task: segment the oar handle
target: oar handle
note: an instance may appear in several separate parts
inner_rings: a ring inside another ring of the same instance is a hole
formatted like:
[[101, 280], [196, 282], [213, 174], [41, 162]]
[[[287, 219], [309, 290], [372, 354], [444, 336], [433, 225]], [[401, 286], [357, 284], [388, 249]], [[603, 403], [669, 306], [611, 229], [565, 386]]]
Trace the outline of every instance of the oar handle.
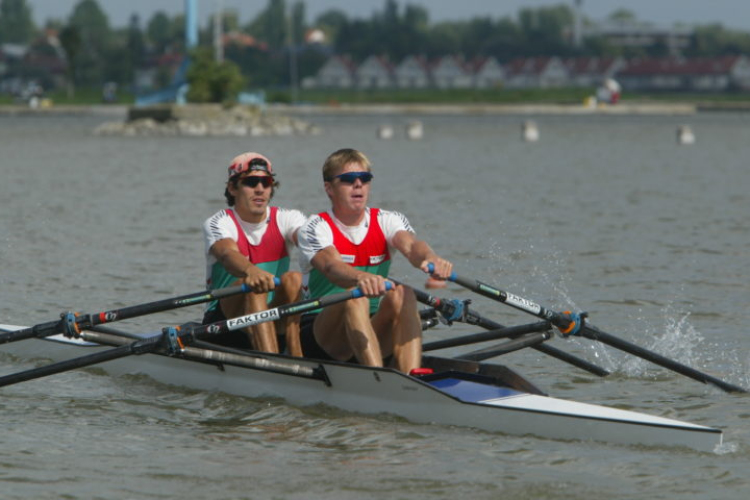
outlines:
[[[428, 274], [433, 274], [435, 271], [435, 265], [432, 263], [428, 263]], [[452, 272], [450, 276], [448, 278], [449, 281], [454, 281], [457, 276], [455, 272]]]

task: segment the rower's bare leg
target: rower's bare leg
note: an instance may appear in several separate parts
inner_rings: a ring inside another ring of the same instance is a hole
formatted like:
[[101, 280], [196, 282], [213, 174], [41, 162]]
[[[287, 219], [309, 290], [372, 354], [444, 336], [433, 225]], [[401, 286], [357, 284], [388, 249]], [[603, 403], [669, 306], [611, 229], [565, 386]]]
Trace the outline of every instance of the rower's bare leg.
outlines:
[[[279, 351], [278, 342], [276, 336], [275, 326], [273, 322], [266, 322], [251, 326], [245, 329], [246, 334], [248, 335], [254, 350], [265, 352], [278, 353]], [[244, 314], [250, 314], [268, 309], [267, 298], [267, 294], [253, 293], [248, 293], [244, 295], [245, 299], [245, 310]]]
[[[301, 300], [301, 292], [302, 276], [300, 272], [290, 271], [281, 276], [281, 282], [280, 286], [276, 287], [274, 297], [270, 307], [275, 307]], [[300, 357], [303, 355], [300, 341], [300, 321], [301, 315], [295, 315], [283, 318], [275, 322], [276, 330], [277, 335], [284, 335], [286, 339], [286, 349], [290, 355]]]
[[358, 362], [366, 366], [374, 366], [379, 367], [383, 366], [380, 345], [370, 320], [369, 311], [369, 301], [366, 296], [330, 306], [322, 310], [314, 324], [314, 333], [317, 343], [333, 358], [339, 360], [345, 360], [355, 356]]
[[422, 348], [421, 323], [418, 312], [415, 294], [411, 288], [398, 285], [384, 296], [378, 312], [371, 320], [377, 334], [385, 356], [393, 354], [395, 368], [405, 373], [409, 373], [413, 369], [421, 366]]
[[[233, 318], [238, 317], [268, 309], [267, 300], [267, 294], [263, 293], [248, 293], [243, 295], [230, 297], [221, 300], [220, 305], [222, 312], [226, 318]], [[244, 329], [244, 331], [253, 348], [260, 351], [278, 353], [278, 344], [273, 323], [263, 323]]]

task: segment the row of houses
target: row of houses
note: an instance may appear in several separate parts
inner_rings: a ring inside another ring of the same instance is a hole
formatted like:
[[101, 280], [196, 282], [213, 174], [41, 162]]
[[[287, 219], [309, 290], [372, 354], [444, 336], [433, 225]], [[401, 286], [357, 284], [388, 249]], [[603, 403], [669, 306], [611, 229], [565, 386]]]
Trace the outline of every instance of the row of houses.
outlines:
[[447, 56], [432, 60], [419, 56], [409, 56], [396, 65], [384, 57], [370, 56], [358, 65], [345, 56], [334, 56], [328, 59], [315, 76], [304, 79], [301, 85], [305, 88], [415, 89], [426, 88], [514, 88], [596, 87], [607, 79], [617, 79], [625, 90], [708, 91], [722, 91], [732, 89], [750, 89], [750, 61], [745, 55], [714, 58], [692, 58], [636, 59], [583, 57], [575, 58], [544, 57], [516, 59], [502, 65], [493, 57], [470, 60], [457, 56]]

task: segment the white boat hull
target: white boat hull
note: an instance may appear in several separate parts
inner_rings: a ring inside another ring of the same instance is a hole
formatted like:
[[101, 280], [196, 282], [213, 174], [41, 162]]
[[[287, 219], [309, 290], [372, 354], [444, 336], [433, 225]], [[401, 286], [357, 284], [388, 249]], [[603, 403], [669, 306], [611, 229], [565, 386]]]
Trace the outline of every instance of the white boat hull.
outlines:
[[[154, 354], [130, 356], [97, 365], [111, 375], [145, 374], [160, 382], [209, 391], [219, 391], [246, 397], [280, 397], [292, 404], [302, 406], [322, 403], [345, 410], [369, 414], [394, 414], [416, 423], [429, 423], [470, 427], [513, 435], [531, 435], [562, 440], [592, 440], [612, 443], [681, 446], [712, 452], [722, 441], [722, 431], [713, 428], [641, 413], [559, 399], [533, 393], [534, 387], [505, 367], [425, 357], [425, 365], [434, 364], [437, 374], [419, 380], [393, 370], [270, 355], [262, 356], [275, 361], [292, 363], [311, 368], [323, 368], [327, 381], [223, 364], [200, 362]], [[44, 339], [32, 339], [0, 345], [0, 351], [24, 358], [47, 358], [58, 361], [112, 348], [72, 341], [60, 335]], [[498, 373], [506, 373], [509, 381], [516, 378], [532, 389], [521, 390], [498, 384]], [[459, 371], [442, 371], [445, 367], [460, 368], [473, 367], [475, 373]], [[480, 372], [493, 372], [494, 382]], [[0, 325], [7, 330], [22, 328], [12, 325]]]

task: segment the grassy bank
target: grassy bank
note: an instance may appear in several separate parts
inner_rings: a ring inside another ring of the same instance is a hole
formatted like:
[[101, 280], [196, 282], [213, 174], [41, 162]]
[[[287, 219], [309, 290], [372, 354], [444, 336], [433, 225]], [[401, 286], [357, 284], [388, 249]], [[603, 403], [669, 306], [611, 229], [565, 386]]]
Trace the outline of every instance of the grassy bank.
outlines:
[[[558, 89], [431, 89], [409, 90], [314, 90], [300, 89], [297, 93], [297, 102], [315, 104], [473, 104], [580, 104], [589, 96], [594, 95], [594, 89], [583, 88], [562, 88]], [[624, 102], [707, 103], [728, 104], [750, 104], [750, 92], [702, 93], [678, 93], [674, 92], [654, 93], [637, 93], [625, 92], [622, 98]], [[73, 97], [69, 97], [65, 91], [50, 92], [44, 96], [57, 105], [91, 105], [102, 104], [101, 89], [78, 89]], [[268, 103], [291, 103], [293, 94], [286, 90], [268, 90], [266, 94]], [[134, 94], [122, 91], [117, 94], [116, 104], [127, 105], [134, 103]], [[11, 96], [0, 94], [0, 105], [17, 104]]]

